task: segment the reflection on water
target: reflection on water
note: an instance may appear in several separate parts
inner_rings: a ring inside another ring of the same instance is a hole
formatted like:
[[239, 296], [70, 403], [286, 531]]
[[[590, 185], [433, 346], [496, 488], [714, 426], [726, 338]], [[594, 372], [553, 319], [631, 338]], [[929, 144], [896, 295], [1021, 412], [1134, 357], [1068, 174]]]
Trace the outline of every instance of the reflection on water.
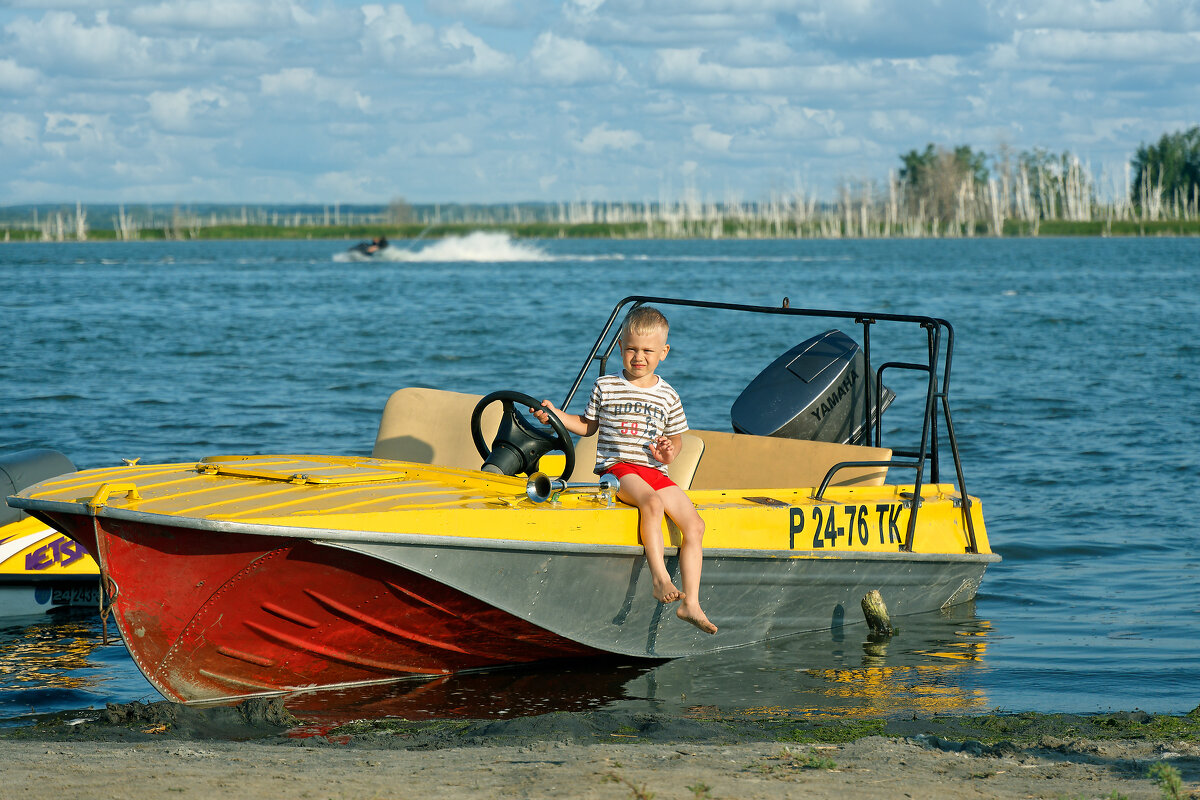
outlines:
[[984, 661], [989, 622], [973, 617], [973, 607], [967, 604], [952, 611], [898, 618], [899, 632], [891, 638], [875, 637], [862, 625], [785, 638], [754, 647], [725, 651], [701, 657], [664, 663], [626, 687], [630, 694], [665, 711], [696, 714], [729, 713], [766, 716], [848, 716], [877, 717], [913, 713], [977, 713], [988, 709], [988, 699], [981, 683], [987, 670]]
[[18, 689], [45, 687], [71, 689], [85, 687], [88, 683], [82, 672], [91, 667], [89, 657], [98, 645], [92, 634], [91, 627], [85, 619], [67, 619], [54, 624], [47, 624], [38, 620], [23, 624], [10, 624], [0, 628], [0, 689], [6, 692]]
[[[971, 713], [988, 711], [986, 649], [992, 625], [976, 617], [970, 604], [946, 612], [898, 618], [899, 632], [889, 639], [872, 636], [864, 625], [784, 638], [757, 645], [672, 661], [650, 662], [625, 659], [550, 662], [526, 667], [477, 671], [429, 679], [417, 678], [359, 687], [301, 692], [285, 701], [295, 715], [310, 722], [335, 724], [353, 719], [509, 718], [561, 711], [615, 710], [697, 716], [736, 715], [771, 717], [886, 717], [904, 714]], [[108, 702], [154, 701], [162, 699], [141, 676], [121, 643], [104, 647], [98, 617], [78, 614], [0, 628], [0, 718], [101, 706]]]
[[770, 717], [888, 717], [902, 714], [973, 713], [988, 711], [988, 699], [981, 685], [989, 622], [975, 618], [969, 605], [950, 612], [899, 618], [900, 631], [891, 638], [874, 637], [864, 625], [777, 640], [759, 645], [666, 662], [631, 662], [627, 659], [554, 662], [528, 667], [471, 672], [431, 679], [413, 679], [378, 685], [297, 693], [285, 701], [292, 713], [307, 721], [333, 723], [354, 719], [401, 717], [409, 719], [515, 717], [559, 711], [617, 710], [654, 712], [693, 716], [740, 715]]
[[35, 713], [46, 713], [100, 706], [108, 702], [150, 701], [162, 699], [137, 670], [122, 643], [118, 639], [104, 646], [99, 618], [94, 611], [66, 610], [52, 615], [7, 622], [0, 629], [0, 720]]
[[356, 719], [376, 719], [394, 717], [416, 720], [448, 718], [496, 719], [535, 715], [553, 712], [598, 710], [625, 697], [625, 684], [651, 667], [615, 661], [567, 661], [528, 667], [500, 669], [457, 674], [428, 679], [424, 677], [374, 685], [303, 692], [287, 697], [285, 704], [294, 715], [308, 722], [334, 724]]
[[[979, 670], [985, 651], [987, 620], [970, 620], [973, 631], [960, 626], [953, 631], [954, 638], [928, 637], [913, 646], [918, 633], [909, 629], [907, 638], [869, 637], [862, 643], [863, 656], [860, 667], [813, 670], [808, 674], [824, 683], [822, 694], [825, 711], [815, 708], [808, 710], [808, 714], [828, 713], [829, 706], [837, 704], [845, 711], [853, 710], [869, 716], [889, 716], [910, 711], [921, 714], [948, 713], [968, 713], [986, 710], [987, 699], [980, 688], [969, 686], [972, 671]], [[899, 650], [895, 664], [889, 662], [889, 649]]]

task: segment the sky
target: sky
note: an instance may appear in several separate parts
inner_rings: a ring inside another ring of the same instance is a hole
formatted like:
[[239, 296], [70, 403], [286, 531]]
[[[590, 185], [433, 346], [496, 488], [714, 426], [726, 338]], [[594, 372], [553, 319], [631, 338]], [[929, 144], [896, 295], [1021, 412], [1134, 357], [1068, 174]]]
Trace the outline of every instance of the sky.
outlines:
[[332, 0], [154, 0], [123, 2], [0, 0], [0, 206], [39, 202], [383, 203], [402, 197], [412, 203], [562, 201], [753, 201], [796, 192], [828, 200], [846, 183], [883, 182], [909, 150], [965, 144], [990, 154], [1038, 149], [1075, 154], [1089, 167], [1101, 190], [1124, 184], [1124, 168], [1140, 145], [1200, 123], [1200, 0], [408, 0], [400, 4]]

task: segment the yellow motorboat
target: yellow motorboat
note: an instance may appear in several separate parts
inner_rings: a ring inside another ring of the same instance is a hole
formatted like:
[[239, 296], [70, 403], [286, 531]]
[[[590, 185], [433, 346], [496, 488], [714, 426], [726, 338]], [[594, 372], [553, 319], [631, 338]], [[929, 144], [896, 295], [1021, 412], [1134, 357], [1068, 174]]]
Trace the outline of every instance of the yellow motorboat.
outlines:
[[[953, 332], [947, 321], [929, 317], [756, 306], [633, 296], [620, 302], [609, 316], [561, 406], [566, 409], [592, 370], [604, 371], [622, 313], [635, 304], [686, 306], [716, 315], [749, 314], [818, 320], [862, 328], [862, 345], [840, 330], [825, 330], [777, 356], [742, 392], [732, 407], [730, 431], [691, 430], [669, 470], [707, 523], [701, 601], [721, 631], [707, 636], [652, 599], [636, 514], [591, 474], [594, 436], [575, 442], [559, 424], [549, 433], [521, 413], [537, 399], [505, 390], [485, 397], [425, 388], [402, 388], [388, 399], [371, 456], [229, 455], [179, 463], [90, 470], [41, 482], [8, 501], [67, 535], [97, 555], [109, 606], [136, 664], [163, 695], [187, 702], [373, 682], [545, 659], [613, 654], [651, 659], [680, 657], [863, 621], [861, 598], [878, 588], [893, 616], [929, 612], [972, 600], [987, 566], [1000, 558], [990, 551], [979, 501], [967, 495], [948, 399]], [[884, 445], [882, 416], [895, 396], [883, 383], [883, 374], [917, 374], [925, 395], [908, 427], [916, 446], [903, 450]], [[927, 360], [876, 361], [882, 327], [908, 336]], [[664, 528], [671, 570], [679, 533], [669, 523]], [[953, 481], [939, 475], [946, 455], [954, 468]]]
[[[32, 616], [74, 606], [98, 607], [98, 566], [82, 545], [18, 509], [2, 505], [0, 509], [0, 618]], [[17, 451], [0, 457], [0, 494], [7, 496], [46, 478], [75, 471], [75, 466], [62, 453], [47, 449]]]

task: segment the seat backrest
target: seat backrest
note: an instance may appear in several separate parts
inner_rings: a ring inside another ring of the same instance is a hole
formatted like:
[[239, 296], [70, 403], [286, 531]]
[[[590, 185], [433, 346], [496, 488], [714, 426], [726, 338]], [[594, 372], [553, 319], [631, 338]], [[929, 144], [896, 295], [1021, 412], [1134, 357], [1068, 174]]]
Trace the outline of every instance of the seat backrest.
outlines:
[[[877, 461], [890, 459], [891, 449], [697, 430], [691, 430], [683, 435], [681, 452], [667, 469], [671, 479], [684, 489], [735, 489], [816, 487], [833, 464], [844, 461]], [[410, 387], [395, 391], [386, 403], [372, 453], [373, 457], [477, 470], [483, 464], [470, 436], [470, 417], [481, 396], [426, 388]], [[595, 482], [596, 436], [582, 437], [576, 445], [576, 464], [570, 479], [574, 482]], [[836, 486], [861, 486], [882, 485], [886, 477], [886, 467], [865, 467], [842, 470], [830, 484]], [[493, 440], [501, 418], [500, 402], [486, 409], [480, 423], [486, 441]]]
[[[892, 458], [890, 449], [712, 431], [692, 430], [704, 443], [704, 456], [692, 482], [692, 489], [782, 489], [819, 486], [830, 467], [839, 462], [856, 461], [883, 461]], [[886, 478], [887, 467], [859, 467], [843, 469], [834, 476], [830, 486], [881, 486]]]
[[[372, 453], [373, 457], [468, 469], [479, 469], [483, 462], [473, 443], [470, 431], [471, 414], [482, 396], [427, 388], [409, 387], [394, 391], [385, 406]], [[486, 441], [493, 440], [501, 417], [501, 403], [493, 403], [481, 417], [481, 428]]]
[[[682, 435], [680, 452], [672, 463], [668, 465], [668, 474], [672, 481], [685, 490], [691, 488], [698, 465], [705, 450], [705, 442], [688, 431]], [[575, 447], [576, 464], [570, 478], [571, 482], [595, 482], [597, 478], [594, 471], [598, 437], [594, 435], [580, 438]]]

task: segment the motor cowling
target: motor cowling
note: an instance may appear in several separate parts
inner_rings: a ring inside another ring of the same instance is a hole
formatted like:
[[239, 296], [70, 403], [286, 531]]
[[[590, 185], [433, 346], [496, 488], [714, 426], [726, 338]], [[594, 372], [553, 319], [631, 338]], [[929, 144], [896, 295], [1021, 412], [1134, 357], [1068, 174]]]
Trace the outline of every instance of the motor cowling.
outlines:
[[[868, 378], [871, 386], [872, 419], [875, 423], [875, 375], [867, 375], [865, 355], [856, 341], [838, 330], [828, 330], [797, 345], [777, 358], [748, 384], [731, 408], [731, 422], [735, 432], [765, 436], [865, 445], [865, 418]], [[895, 400], [895, 393], [883, 386], [879, 414]]]
[[4, 502], [5, 498], [39, 482], [60, 475], [76, 471], [74, 464], [64, 455], [52, 449], [29, 449], [0, 456], [0, 526], [15, 522], [26, 516], [23, 511], [9, 506]]

